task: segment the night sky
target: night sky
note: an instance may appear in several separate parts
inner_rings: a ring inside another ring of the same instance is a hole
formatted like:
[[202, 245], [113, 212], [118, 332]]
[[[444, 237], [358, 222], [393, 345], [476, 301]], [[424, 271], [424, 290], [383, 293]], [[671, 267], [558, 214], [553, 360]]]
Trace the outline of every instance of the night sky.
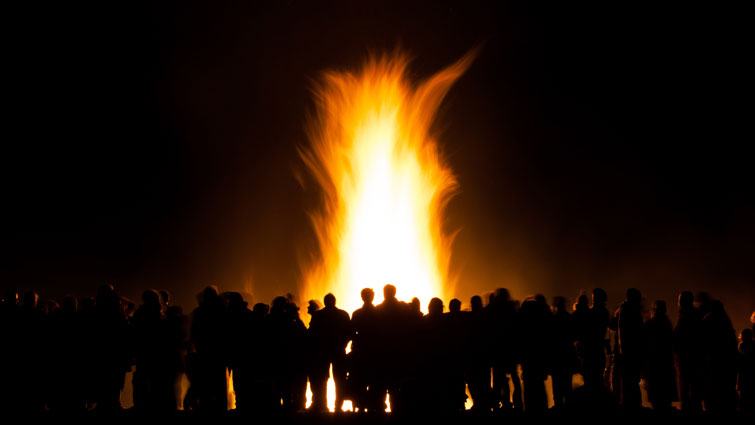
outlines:
[[122, 294], [135, 300], [149, 287], [170, 289], [187, 310], [194, 306], [194, 296], [206, 284], [254, 294], [252, 302], [269, 302], [273, 296], [295, 290], [301, 274], [300, 261], [316, 247], [306, 212], [318, 206], [319, 194], [296, 151], [306, 143], [305, 117], [314, 110], [311, 88], [324, 69], [357, 69], [368, 54], [401, 48], [412, 56], [411, 77], [417, 82], [456, 60], [476, 45], [483, 44], [478, 59], [447, 95], [434, 129], [447, 159], [461, 183], [461, 193], [448, 205], [448, 230], [460, 230], [453, 249], [452, 269], [459, 279], [456, 294], [466, 303], [471, 295], [505, 286], [518, 298], [537, 293], [575, 297], [580, 289], [607, 288], [610, 308], [619, 305], [628, 286], [642, 290], [648, 306], [659, 297], [674, 305], [679, 290], [707, 291], [723, 301], [738, 330], [745, 326], [755, 303], [755, 196], [752, 161], [752, 73], [745, 12], [734, 10], [608, 2], [457, 2], [372, 2], [258, 1], [218, 2], [164, 1], [115, 4], [25, 4], [7, 12], [4, 91], [6, 103], [2, 163], [3, 224], [0, 247], [0, 284], [5, 288], [36, 289], [43, 299], [73, 293], [92, 296], [100, 284], [111, 281]]

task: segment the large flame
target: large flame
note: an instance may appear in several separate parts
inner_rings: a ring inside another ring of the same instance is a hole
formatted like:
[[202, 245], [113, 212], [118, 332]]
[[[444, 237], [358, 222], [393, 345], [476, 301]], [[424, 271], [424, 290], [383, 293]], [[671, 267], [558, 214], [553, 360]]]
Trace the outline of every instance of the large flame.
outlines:
[[473, 51], [452, 65], [416, 86], [409, 83], [406, 74], [408, 59], [402, 54], [371, 58], [358, 73], [329, 71], [316, 89], [317, 111], [308, 129], [311, 146], [301, 151], [301, 156], [324, 192], [322, 209], [311, 214], [321, 254], [304, 275], [303, 299], [321, 298], [327, 291], [336, 294], [339, 306], [351, 312], [361, 305], [360, 290], [366, 287], [375, 288], [376, 303], [381, 301], [383, 285], [390, 283], [396, 285], [398, 298], [407, 299], [416, 296], [425, 304], [433, 296], [443, 297], [450, 288], [449, 265], [452, 235], [445, 232], [442, 226], [444, 207], [453, 195], [458, 186], [452, 171], [439, 155], [436, 142], [428, 133], [436, 112], [443, 98], [454, 82], [469, 67], [474, 55]]

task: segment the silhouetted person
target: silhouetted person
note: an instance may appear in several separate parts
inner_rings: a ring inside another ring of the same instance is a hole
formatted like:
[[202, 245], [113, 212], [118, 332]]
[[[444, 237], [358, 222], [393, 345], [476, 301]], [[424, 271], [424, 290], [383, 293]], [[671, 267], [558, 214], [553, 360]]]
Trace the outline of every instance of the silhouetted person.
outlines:
[[522, 376], [524, 387], [524, 407], [526, 413], [542, 413], [547, 410], [547, 398], [545, 386], [549, 344], [551, 343], [552, 319], [550, 308], [541, 294], [531, 298], [527, 298], [522, 304], [518, 315], [519, 335], [520, 333]]
[[189, 340], [189, 320], [187, 315], [183, 311], [182, 307], [178, 306], [172, 304], [172, 295], [166, 290], [161, 290], [160, 295], [164, 310], [166, 334], [165, 333], [167, 356], [166, 379], [172, 383], [173, 387], [173, 404], [177, 409], [179, 406], [181, 376], [186, 370], [186, 359], [187, 353], [190, 347]]
[[740, 332], [740, 345], [739, 343], [740, 361], [738, 383], [738, 389], [740, 397], [740, 408], [743, 413], [751, 415], [755, 410], [755, 343], [753, 340], [753, 330], [748, 328]]
[[268, 341], [266, 374], [269, 378], [270, 388], [268, 409], [277, 409], [292, 410], [300, 408], [294, 404], [299, 403], [298, 396], [300, 391], [296, 388], [299, 384], [300, 376], [304, 374], [304, 385], [306, 385], [306, 367], [298, 360], [306, 346], [306, 330], [298, 315], [298, 308], [285, 297], [276, 297], [273, 301], [269, 313], [265, 318], [265, 337]]
[[[389, 284], [383, 288], [384, 301], [376, 307], [376, 312], [380, 325], [378, 329], [378, 349], [375, 356], [379, 360], [376, 368], [375, 397], [384, 401], [386, 392], [390, 394], [392, 411], [401, 410], [401, 404], [398, 392], [402, 379], [405, 374], [406, 360], [409, 355], [407, 336], [412, 334], [416, 314], [407, 305], [396, 298], [396, 287]], [[382, 403], [378, 409], [381, 413], [387, 407]]]
[[604, 387], [603, 378], [606, 362], [607, 332], [610, 319], [610, 315], [605, 306], [607, 299], [606, 292], [600, 288], [596, 288], [592, 294], [592, 305], [581, 324], [585, 327], [581, 332], [581, 338], [582, 363], [583, 375], [586, 386], [596, 387]]
[[648, 397], [653, 409], [658, 412], [667, 412], [671, 410], [671, 403], [676, 400], [676, 384], [674, 364], [672, 326], [667, 314], [665, 301], [658, 300], [654, 304], [653, 317], [647, 321], [645, 325], [647, 336], [647, 387]]
[[465, 364], [465, 373], [473, 403], [472, 410], [476, 413], [490, 413], [490, 403], [489, 399], [491, 388], [490, 379], [490, 366], [483, 305], [481, 296], [474, 295], [471, 299], [471, 311], [466, 326], [467, 342]]
[[288, 292], [287, 297], [286, 311], [290, 321], [293, 323], [294, 336], [289, 354], [289, 366], [291, 373], [291, 399], [290, 403], [285, 403], [283, 407], [288, 410], [295, 411], [303, 411], [306, 407], [306, 401], [307, 381], [310, 370], [307, 366], [307, 362], [301, 361], [301, 353], [308, 349], [308, 335], [307, 328], [299, 316], [299, 309], [292, 294]]
[[566, 309], [566, 299], [562, 297], [554, 297], [552, 306], [553, 312], [551, 335], [551, 342], [548, 349], [550, 353], [550, 371], [552, 378], [553, 395], [555, 408], [562, 408], [571, 404], [572, 392], [572, 376], [577, 371], [578, 361], [574, 344], [577, 338], [576, 331], [575, 319]]
[[644, 323], [642, 315], [642, 299], [640, 291], [634, 288], [629, 288], [626, 294], [626, 299], [619, 309], [617, 316], [619, 350], [617, 354], [621, 360], [621, 381], [622, 407], [627, 411], [640, 409], [642, 400], [641, 396], [640, 383], [642, 369], [645, 359], [645, 353], [646, 349]]
[[709, 312], [703, 319], [703, 332], [706, 367], [706, 387], [705, 406], [707, 411], [716, 414], [729, 414], [735, 411], [737, 403], [736, 385], [737, 375], [737, 362], [738, 356], [736, 335], [729, 318], [725, 311], [722, 302], [714, 299], [710, 304]]
[[584, 360], [585, 340], [589, 327], [590, 314], [589, 301], [587, 296], [583, 291], [578, 296], [573, 306], [573, 310], [572, 314], [575, 330], [575, 348], [578, 358], [578, 372], [584, 377], [585, 373], [584, 368]]
[[82, 412], [85, 407], [83, 392], [83, 383], [79, 375], [83, 367], [83, 328], [78, 309], [77, 298], [69, 295], [64, 298], [61, 309], [50, 317], [50, 329], [49, 336], [52, 347], [51, 354], [50, 396], [48, 400], [48, 406], [51, 411], [71, 413]]
[[86, 297], [81, 302], [79, 315], [81, 320], [82, 331], [81, 350], [81, 370], [77, 379], [81, 382], [82, 394], [87, 409], [91, 409], [95, 407], [96, 378], [98, 370], [98, 364], [97, 355], [95, 347], [96, 343], [94, 337], [97, 319], [96, 315], [95, 298], [91, 297]]
[[419, 385], [413, 387], [407, 395], [412, 398], [404, 401], [410, 406], [415, 406], [426, 414], [433, 414], [446, 409], [445, 403], [448, 390], [448, 343], [446, 336], [443, 312], [444, 306], [442, 300], [433, 297], [428, 304], [428, 313], [422, 318], [421, 333], [421, 341], [416, 347], [420, 361], [418, 363], [419, 367], [417, 380]]
[[[500, 288], [490, 295], [488, 305], [485, 309], [487, 328], [487, 337], [490, 342], [490, 351], [493, 376], [492, 391], [490, 400], [494, 409], [508, 409], [513, 408], [518, 411], [523, 411], [523, 404], [520, 381], [517, 366], [519, 362], [519, 336], [516, 321], [517, 312], [515, 303], [511, 301], [508, 289]], [[509, 387], [509, 378], [514, 389], [512, 395]]]
[[143, 303], [134, 314], [131, 324], [133, 350], [136, 367], [133, 377], [134, 401], [135, 407], [140, 410], [164, 412], [174, 410], [176, 406], [173, 375], [170, 369], [171, 361], [170, 341], [160, 296], [155, 290], [148, 290], [143, 293], [142, 299]]
[[419, 298], [415, 297], [413, 297], [408, 305], [410, 313], [417, 318], [421, 319], [424, 315], [421, 311], [421, 306]]
[[216, 288], [209, 286], [203, 290], [199, 299], [199, 306], [192, 312], [190, 338], [195, 352], [195, 373], [189, 374], [194, 377], [191, 383], [198, 401], [198, 410], [205, 412], [218, 412], [227, 410], [227, 390], [226, 373], [228, 358], [227, 340], [228, 320], [227, 312], [223, 302], [219, 296]]
[[107, 413], [113, 413], [121, 410], [120, 393], [123, 388], [126, 372], [130, 367], [130, 355], [128, 348], [127, 328], [128, 324], [120, 300], [112, 285], [107, 284], [100, 287], [95, 303], [92, 327], [92, 348], [95, 362], [93, 395], [97, 411]]
[[461, 301], [454, 298], [449, 303], [449, 312], [444, 315], [444, 329], [446, 350], [448, 350], [446, 371], [447, 379], [447, 391], [444, 402], [445, 410], [459, 411], [463, 411], [467, 397], [466, 393], [465, 376], [465, 360], [464, 355], [469, 346], [469, 335], [467, 331], [467, 324], [468, 318], [465, 312], [461, 312]]
[[362, 306], [353, 312], [351, 322], [354, 333], [352, 341], [351, 352], [353, 360], [353, 367], [348, 379], [352, 382], [351, 388], [355, 391], [354, 406], [362, 410], [367, 409], [373, 412], [378, 410], [381, 402], [378, 394], [376, 398], [374, 385], [376, 378], [376, 363], [380, 360], [376, 357], [379, 341], [378, 329], [379, 323], [376, 308], [373, 304], [374, 292], [371, 288], [364, 288], [361, 292]]
[[702, 315], [694, 306], [694, 295], [688, 291], [680, 293], [678, 300], [679, 318], [673, 332], [673, 342], [679, 382], [681, 407], [683, 413], [694, 414], [702, 412], [702, 403], [704, 395], [704, 365], [703, 350], [701, 337], [702, 331]]
[[[250, 315], [250, 327], [251, 345], [249, 348], [249, 356], [246, 361], [250, 369], [247, 376], [248, 393], [247, 400], [248, 400], [246, 408], [252, 411], [260, 412], [265, 410], [270, 399], [271, 386], [266, 371], [269, 367], [267, 355], [268, 351], [265, 326], [265, 317], [270, 309], [265, 303], [256, 303], [253, 308]], [[242, 400], [242, 409], [245, 408]]]
[[311, 378], [312, 398], [312, 409], [316, 411], [325, 411], [327, 407], [327, 382], [331, 365], [336, 394], [335, 407], [337, 412], [341, 410], [344, 397], [346, 378], [345, 359], [346, 361], [345, 349], [352, 335], [350, 319], [347, 312], [336, 307], [336, 299], [334, 295], [328, 293], [324, 298], [324, 308], [312, 314], [309, 331], [314, 345], [314, 366]]
[[250, 411], [254, 405], [253, 395], [254, 377], [254, 351], [259, 340], [261, 329], [256, 326], [255, 318], [253, 312], [248, 309], [248, 305], [239, 292], [232, 292], [228, 294], [229, 346], [229, 368], [232, 373], [236, 404], [236, 409], [245, 412]]

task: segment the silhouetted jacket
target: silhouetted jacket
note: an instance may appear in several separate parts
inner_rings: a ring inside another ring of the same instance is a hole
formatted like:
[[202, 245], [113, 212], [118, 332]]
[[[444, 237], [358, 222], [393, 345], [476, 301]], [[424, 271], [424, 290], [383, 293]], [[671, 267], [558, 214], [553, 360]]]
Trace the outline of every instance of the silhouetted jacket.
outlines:
[[347, 312], [336, 307], [326, 307], [314, 313], [313, 312], [309, 330], [315, 350], [321, 355], [330, 358], [345, 355], [345, 349], [353, 333], [349, 316]]

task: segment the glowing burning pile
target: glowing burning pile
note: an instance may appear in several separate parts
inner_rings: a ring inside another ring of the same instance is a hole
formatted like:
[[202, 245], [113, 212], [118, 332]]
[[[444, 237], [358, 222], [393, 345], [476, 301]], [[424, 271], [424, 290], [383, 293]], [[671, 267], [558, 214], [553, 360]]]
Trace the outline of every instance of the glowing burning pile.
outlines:
[[381, 301], [383, 284], [395, 284], [400, 300], [418, 296], [424, 305], [432, 296], [442, 297], [449, 284], [448, 273], [452, 236], [442, 230], [443, 210], [458, 185], [451, 170], [440, 158], [435, 140], [428, 133], [439, 104], [456, 79], [467, 69], [474, 55], [469, 54], [417, 86], [413, 86], [405, 79], [408, 60], [405, 55], [369, 59], [359, 73], [328, 71], [316, 91], [318, 106], [317, 113], [309, 127], [311, 147], [300, 153], [325, 194], [323, 208], [312, 215], [320, 250], [320, 259], [305, 275], [303, 299], [320, 298], [327, 292], [334, 292], [340, 307], [350, 312], [361, 306], [360, 290], [365, 287], [375, 288], [376, 303]]

